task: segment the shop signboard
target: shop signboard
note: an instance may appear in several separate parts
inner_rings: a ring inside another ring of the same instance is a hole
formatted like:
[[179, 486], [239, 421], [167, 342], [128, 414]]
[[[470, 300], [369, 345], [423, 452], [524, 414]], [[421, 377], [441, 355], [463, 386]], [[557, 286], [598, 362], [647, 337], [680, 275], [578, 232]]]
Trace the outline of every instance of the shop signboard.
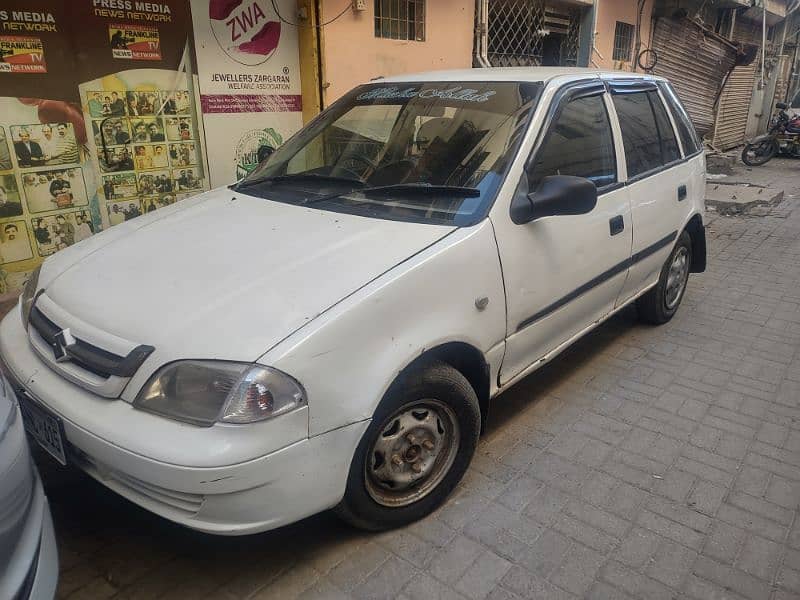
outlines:
[[211, 186], [226, 185], [241, 178], [255, 168], [258, 149], [261, 145], [278, 146], [302, 126], [298, 41], [297, 29], [287, 17], [296, 15], [296, 0], [192, 0], [191, 5], [195, 36], [199, 88], [208, 152]]
[[125, 0], [4, 0], [0, 14], [0, 299], [10, 297], [21, 288], [30, 273], [44, 258], [101, 230], [209, 188], [196, 78], [192, 70], [192, 27], [188, 0], [162, 0], [154, 3]]
[[219, 185], [229, 184], [256, 167], [258, 148], [264, 144], [276, 147], [302, 126], [297, 29], [284, 17], [296, 15], [295, 0], [3, 0], [0, 10], [0, 300], [14, 296], [41, 260], [102, 230]]
[[77, 69], [82, 110], [85, 118], [87, 142], [96, 175], [95, 184], [103, 227], [111, 226], [173, 203], [208, 188], [202, 121], [200, 117], [191, 54], [192, 27], [188, 0], [162, 0], [158, 2], [118, 1], [112, 5], [98, 0], [72, 0], [70, 14], [73, 24], [82, 28], [81, 47], [92, 59], [78, 62]]
[[6, 297], [21, 288], [31, 271], [43, 258], [92, 234], [100, 224], [86, 140], [85, 121], [79, 105], [78, 89], [72, 76], [75, 66], [70, 38], [67, 4], [59, 1], [33, 2], [26, 0], [4, 0], [0, 14], [0, 298]]

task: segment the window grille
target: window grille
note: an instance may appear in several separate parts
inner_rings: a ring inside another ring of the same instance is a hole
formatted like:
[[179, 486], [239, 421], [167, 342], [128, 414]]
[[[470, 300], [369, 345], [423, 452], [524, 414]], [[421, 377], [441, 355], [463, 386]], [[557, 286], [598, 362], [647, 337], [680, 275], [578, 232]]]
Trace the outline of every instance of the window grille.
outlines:
[[381, 38], [421, 41], [425, 41], [425, 0], [375, 0], [375, 36]]
[[494, 0], [489, 2], [488, 27], [488, 57], [492, 66], [521, 66], [541, 64], [543, 31], [545, 27], [545, 13], [543, 0]]
[[560, 4], [552, 4], [543, 0], [489, 0], [488, 7], [487, 58], [492, 66], [525, 66], [542, 64], [572, 66], [577, 65], [581, 13], [580, 9], [566, 7]]
[[616, 21], [612, 60], [629, 62], [631, 59], [632, 46], [634, 34], [634, 26], [627, 23]]

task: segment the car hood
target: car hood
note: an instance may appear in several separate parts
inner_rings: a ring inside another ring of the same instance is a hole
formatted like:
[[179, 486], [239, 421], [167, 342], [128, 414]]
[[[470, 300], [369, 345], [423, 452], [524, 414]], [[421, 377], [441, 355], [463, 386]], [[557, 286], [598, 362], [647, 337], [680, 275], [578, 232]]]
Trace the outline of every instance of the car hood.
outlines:
[[103, 330], [136, 343], [153, 345], [162, 360], [191, 357], [252, 361], [287, 336], [348, 295], [401, 262], [447, 235], [453, 227], [376, 219], [270, 201], [221, 188], [124, 223], [61, 252], [46, 262], [40, 281], [50, 299], [73, 316]]

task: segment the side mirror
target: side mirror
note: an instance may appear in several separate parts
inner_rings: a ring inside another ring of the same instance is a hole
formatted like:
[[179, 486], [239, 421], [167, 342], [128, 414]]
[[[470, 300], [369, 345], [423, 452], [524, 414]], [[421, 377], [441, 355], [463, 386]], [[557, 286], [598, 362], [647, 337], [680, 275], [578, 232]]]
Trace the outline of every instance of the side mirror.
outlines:
[[777, 109], [784, 110], [788, 108], [788, 105], [782, 102], [779, 102], [775, 105]]
[[517, 195], [512, 202], [510, 213], [512, 221], [516, 224], [524, 224], [545, 216], [570, 215], [578, 215], [590, 213], [597, 205], [597, 188], [593, 182], [585, 178], [570, 176], [557, 175], [545, 177], [541, 182], [536, 190], [526, 195]]
[[267, 159], [271, 154], [275, 152], [275, 148], [269, 145], [262, 145], [258, 148], [257, 155], [257, 159], [259, 163], [260, 163]]

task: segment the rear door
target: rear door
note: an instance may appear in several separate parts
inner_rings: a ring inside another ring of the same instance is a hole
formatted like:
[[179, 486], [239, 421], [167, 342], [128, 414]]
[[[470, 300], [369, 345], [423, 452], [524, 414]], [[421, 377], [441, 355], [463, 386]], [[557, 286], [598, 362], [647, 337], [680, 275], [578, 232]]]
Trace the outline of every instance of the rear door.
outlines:
[[627, 167], [627, 182], [632, 210], [633, 240], [629, 275], [618, 301], [619, 306], [657, 280], [661, 269], [691, 209], [689, 198], [690, 177], [686, 163], [683, 159], [672, 118], [667, 111], [655, 82], [639, 80], [610, 82], [613, 104], [619, 121]]

